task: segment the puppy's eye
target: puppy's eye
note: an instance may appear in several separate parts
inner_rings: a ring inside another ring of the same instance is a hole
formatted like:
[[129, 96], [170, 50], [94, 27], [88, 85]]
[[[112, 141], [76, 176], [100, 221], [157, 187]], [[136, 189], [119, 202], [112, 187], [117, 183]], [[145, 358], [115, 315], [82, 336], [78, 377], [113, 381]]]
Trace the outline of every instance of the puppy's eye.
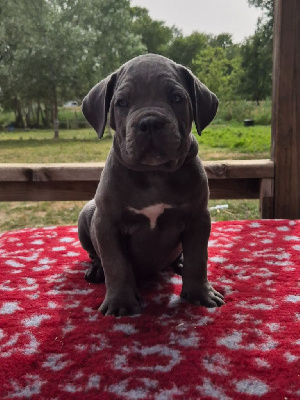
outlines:
[[116, 105], [119, 107], [126, 107], [128, 106], [128, 102], [125, 100], [121, 100], [123, 99], [119, 100], [116, 102]]
[[179, 103], [183, 101], [183, 97], [181, 95], [177, 94], [173, 94], [172, 97], [172, 102], [175, 103]]

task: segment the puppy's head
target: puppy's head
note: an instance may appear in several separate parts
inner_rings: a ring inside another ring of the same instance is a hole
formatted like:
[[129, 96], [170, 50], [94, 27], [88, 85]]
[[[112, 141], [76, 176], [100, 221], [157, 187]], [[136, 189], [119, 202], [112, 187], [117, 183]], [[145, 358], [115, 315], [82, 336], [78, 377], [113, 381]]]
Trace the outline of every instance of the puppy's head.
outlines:
[[110, 127], [115, 130], [114, 143], [114, 151], [119, 160], [130, 169], [139, 170], [176, 170], [182, 165], [190, 150], [192, 141], [191, 130], [193, 119], [199, 134], [213, 119], [216, 113], [218, 105], [218, 98], [187, 69], [162, 56], [151, 54], [147, 54], [136, 58], [123, 65], [120, 69], [96, 85], [84, 99], [82, 109], [85, 117], [101, 138], [105, 128], [108, 112], [110, 112]]

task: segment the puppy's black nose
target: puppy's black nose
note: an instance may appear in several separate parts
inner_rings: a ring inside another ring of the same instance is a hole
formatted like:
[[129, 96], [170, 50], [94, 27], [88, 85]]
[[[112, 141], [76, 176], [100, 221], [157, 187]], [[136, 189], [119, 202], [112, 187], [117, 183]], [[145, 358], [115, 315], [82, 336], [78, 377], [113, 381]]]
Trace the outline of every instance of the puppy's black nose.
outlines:
[[146, 133], [149, 132], [149, 133], [158, 131], [162, 129], [164, 125], [164, 121], [161, 120], [161, 118], [154, 116], [148, 116], [141, 119], [138, 125], [139, 131], [142, 132]]

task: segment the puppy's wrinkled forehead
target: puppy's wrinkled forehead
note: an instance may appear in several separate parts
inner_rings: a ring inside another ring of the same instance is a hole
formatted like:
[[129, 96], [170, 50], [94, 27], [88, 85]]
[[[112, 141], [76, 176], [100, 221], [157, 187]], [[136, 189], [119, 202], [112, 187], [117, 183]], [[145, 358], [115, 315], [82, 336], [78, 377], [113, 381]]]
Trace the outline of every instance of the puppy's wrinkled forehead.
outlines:
[[133, 90], [138, 93], [146, 92], [149, 96], [152, 93], [156, 93], [167, 86], [174, 86], [182, 84], [182, 78], [176, 64], [162, 57], [154, 59], [150, 57], [138, 57], [124, 65], [120, 73], [116, 87], [116, 91]]

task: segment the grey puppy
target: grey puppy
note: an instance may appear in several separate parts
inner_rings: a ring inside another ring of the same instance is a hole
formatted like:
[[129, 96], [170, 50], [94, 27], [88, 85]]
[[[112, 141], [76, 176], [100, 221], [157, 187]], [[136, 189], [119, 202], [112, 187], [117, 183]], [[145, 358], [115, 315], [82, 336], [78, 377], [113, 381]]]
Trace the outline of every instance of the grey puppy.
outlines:
[[124, 316], [141, 312], [140, 296], [137, 287], [138, 279], [165, 269], [173, 263], [180, 263], [180, 255], [183, 254], [182, 283], [181, 297], [194, 304], [212, 307], [224, 305], [223, 296], [210, 285], [207, 278], [208, 243], [211, 225], [208, 203], [209, 194], [207, 177], [199, 157], [197, 141], [191, 133], [193, 119], [199, 134], [214, 118], [218, 105], [218, 98], [186, 68], [160, 55], [148, 54], [133, 59], [91, 89], [83, 101], [82, 109], [85, 117], [101, 139], [106, 123], [107, 115], [110, 110], [110, 125], [115, 131], [112, 147], [104, 168], [94, 199], [85, 205], [79, 216], [78, 226], [80, 242], [94, 263], [86, 274], [86, 279], [93, 282], [106, 281], [106, 296], [99, 310], [105, 315]]

